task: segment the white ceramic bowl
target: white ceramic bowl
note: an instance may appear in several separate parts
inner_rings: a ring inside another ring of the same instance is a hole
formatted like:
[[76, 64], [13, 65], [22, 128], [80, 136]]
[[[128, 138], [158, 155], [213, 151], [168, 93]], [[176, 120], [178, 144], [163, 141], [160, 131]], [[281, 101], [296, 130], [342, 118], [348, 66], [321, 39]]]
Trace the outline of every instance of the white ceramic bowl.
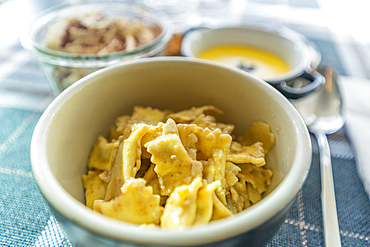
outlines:
[[[181, 46], [181, 52], [184, 56], [195, 57], [210, 48], [222, 45], [242, 45], [253, 46], [276, 55], [288, 64], [291, 69], [285, 73], [265, 78], [261, 78], [273, 85], [285, 95], [290, 98], [297, 98], [305, 96], [321, 88], [324, 82], [324, 78], [318, 73], [311, 71], [316, 68], [321, 61], [321, 55], [315, 47], [313, 43], [309, 41], [302, 35], [288, 28], [262, 23], [249, 23], [251, 24], [238, 27], [229, 27], [212, 29], [204, 28], [196, 29], [185, 34]], [[286, 83], [294, 79], [302, 77], [311, 83], [301, 88], [294, 88]]]
[[[53, 101], [40, 118], [33, 135], [31, 147], [31, 160], [34, 177], [41, 191], [62, 228], [70, 240], [78, 246], [127, 246], [149, 245], [168, 246], [191, 246], [196, 245], [219, 246], [239, 246], [247, 241], [248, 246], [261, 246], [267, 243], [280, 227], [306, 178], [311, 164], [311, 144], [307, 129], [300, 116], [288, 100], [269, 84], [240, 70], [222, 66], [216, 63], [204, 60], [178, 57], [174, 58], [163, 57], [136, 60], [100, 70], [89, 75], [65, 90]], [[84, 192], [81, 175], [86, 173], [88, 156], [97, 136], [101, 134], [105, 135], [117, 116], [131, 113], [134, 105], [150, 106], [162, 109], [178, 110], [207, 104], [212, 104], [226, 112], [219, 120], [236, 125], [235, 134], [244, 133], [254, 121], [261, 120], [270, 124], [276, 137], [276, 145], [267, 156], [267, 167], [274, 171], [274, 176], [266, 194], [260, 202], [231, 218], [220, 220], [204, 226], [174, 231], [154, 229], [140, 229], [134, 225], [108, 218], [87, 208], [84, 204]]]

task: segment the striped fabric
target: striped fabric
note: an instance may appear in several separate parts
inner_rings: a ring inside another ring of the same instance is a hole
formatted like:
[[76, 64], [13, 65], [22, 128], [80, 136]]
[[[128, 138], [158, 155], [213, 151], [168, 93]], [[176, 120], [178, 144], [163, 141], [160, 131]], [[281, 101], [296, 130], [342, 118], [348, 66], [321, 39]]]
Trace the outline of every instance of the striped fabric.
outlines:
[[[33, 178], [30, 161], [30, 143], [34, 128], [42, 113], [54, 97], [45, 75], [36, 60], [21, 47], [17, 40], [13, 45], [5, 48], [0, 47], [0, 210], [0, 246], [73, 246], [59, 227], [58, 223], [50, 211]], [[318, 25], [318, 20], [302, 22], [295, 19], [301, 12], [310, 17], [322, 11], [320, 1], [310, 0], [279, 1], [275, 0], [249, 0], [248, 11], [244, 12], [240, 20], [247, 23], [251, 18], [277, 22], [300, 32], [316, 43], [322, 53], [324, 63], [334, 66], [341, 75], [370, 79], [369, 53], [370, 43], [357, 43], [353, 40], [342, 37], [326, 27]], [[334, 174], [342, 246], [370, 246], [370, 203], [357, 172], [356, 163], [356, 151], [347, 135], [346, 127], [329, 137]], [[299, 193], [297, 199], [280, 229], [267, 246], [324, 246], [320, 194], [320, 175], [318, 149], [316, 141], [312, 135], [313, 153], [312, 167], [307, 182]], [[285, 13], [294, 13], [292, 17], [288, 19]]]

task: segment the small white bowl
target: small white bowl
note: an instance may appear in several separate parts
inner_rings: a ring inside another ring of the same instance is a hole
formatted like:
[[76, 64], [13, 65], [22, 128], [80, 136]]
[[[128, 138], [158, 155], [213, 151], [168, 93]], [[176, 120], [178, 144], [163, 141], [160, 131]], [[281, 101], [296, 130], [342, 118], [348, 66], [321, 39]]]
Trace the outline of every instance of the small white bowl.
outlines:
[[[218, 246], [240, 246], [246, 243], [250, 246], [263, 246], [270, 240], [282, 224], [299, 191], [302, 187], [308, 174], [311, 162], [311, 143], [307, 129], [300, 116], [288, 100], [269, 84], [238, 69], [223, 66], [210, 61], [178, 57], [164, 57], [139, 59], [97, 71], [80, 80], [64, 91], [54, 100], [42, 115], [34, 131], [31, 146], [31, 160], [34, 177], [42, 193], [70, 241], [78, 246], [120, 246], [126, 244], [130, 246], [152, 245], [165, 246], [193, 246], [197, 245]], [[259, 120], [269, 123], [276, 137], [276, 144], [267, 156], [267, 167], [275, 172], [272, 181], [262, 201], [233, 217], [217, 221], [204, 226], [190, 228], [185, 230], [143, 229], [135, 225], [111, 219], [91, 210], [84, 205], [84, 192], [81, 175], [86, 173], [89, 154], [97, 136], [107, 134], [116, 117], [125, 114], [131, 114], [133, 107], [137, 105], [166, 109], [178, 110], [212, 103], [226, 113], [218, 119], [226, 123], [233, 123], [236, 127], [235, 134], [242, 134], [251, 126], [252, 122]]]
[[[271, 84], [284, 94], [287, 98], [299, 98], [307, 95], [320, 89], [325, 81], [322, 75], [313, 71], [321, 61], [321, 55], [313, 46], [312, 42], [308, 41], [304, 36], [288, 28], [262, 23], [251, 23], [251, 24], [238, 27], [229, 27], [212, 29], [206, 28], [195, 29], [184, 35], [181, 46], [181, 54], [188, 57], [196, 57], [201, 53], [213, 47], [224, 45], [245, 45], [255, 47], [271, 53], [279, 57], [289, 65], [290, 70], [284, 73], [266, 78], [261, 78]], [[288, 82], [300, 77], [309, 81], [309, 84], [301, 88], [292, 87]]]

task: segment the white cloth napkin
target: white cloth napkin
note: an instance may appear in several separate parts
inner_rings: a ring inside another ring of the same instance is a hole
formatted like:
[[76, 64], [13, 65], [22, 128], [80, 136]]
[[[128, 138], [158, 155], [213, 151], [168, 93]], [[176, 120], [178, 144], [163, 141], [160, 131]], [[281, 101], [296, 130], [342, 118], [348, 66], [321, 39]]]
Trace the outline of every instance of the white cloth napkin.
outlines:
[[342, 95], [343, 93], [344, 107], [344, 113], [346, 120], [346, 128], [348, 135], [355, 150], [356, 156], [357, 171], [363, 183], [365, 190], [370, 197], [370, 80], [360, 78], [341, 76], [338, 81]]

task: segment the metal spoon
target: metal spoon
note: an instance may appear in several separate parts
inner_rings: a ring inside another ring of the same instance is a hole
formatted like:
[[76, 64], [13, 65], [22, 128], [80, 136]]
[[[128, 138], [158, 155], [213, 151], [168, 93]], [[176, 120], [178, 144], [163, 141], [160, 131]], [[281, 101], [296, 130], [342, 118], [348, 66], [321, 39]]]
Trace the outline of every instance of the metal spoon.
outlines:
[[327, 137], [326, 135], [335, 133], [342, 128], [345, 122], [342, 112], [342, 101], [340, 92], [331, 67], [327, 67], [323, 72], [318, 71], [325, 74], [326, 82], [325, 86], [315, 93], [306, 97], [292, 102], [304, 120], [310, 132], [314, 134], [317, 140], [320, 154], [321, 180], [321, 186], [322, 190], [321, 195], [323, 215], [323, 221], [325, 241], [325, 246], [328, 247], [332, 246], [337, 247], [341, 246], [340, 236], [338, 223], [336, 203], [333, 178], [330, 150]]

